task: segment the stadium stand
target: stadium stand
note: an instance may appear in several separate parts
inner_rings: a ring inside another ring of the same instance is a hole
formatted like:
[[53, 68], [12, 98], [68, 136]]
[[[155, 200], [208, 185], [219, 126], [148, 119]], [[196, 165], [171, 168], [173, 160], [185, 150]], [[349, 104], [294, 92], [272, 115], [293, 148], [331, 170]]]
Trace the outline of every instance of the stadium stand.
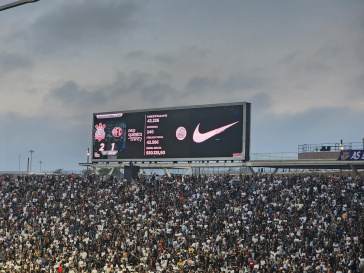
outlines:
[[0, 272], [220, 272], [364, 272], [364, 261], [363, 180], [349, 175], [317, 174], [288, 174], [273, 176], [262, 174], [251, 176], [234, 176], [222, 174], [210, 176], [186, 176], [183, 183], [180, 177], [148, 177], [140, 176], [134, 180], [105, 179], [92, 176], [27, 176], [11, 177], [6, 175], [0, 176]]

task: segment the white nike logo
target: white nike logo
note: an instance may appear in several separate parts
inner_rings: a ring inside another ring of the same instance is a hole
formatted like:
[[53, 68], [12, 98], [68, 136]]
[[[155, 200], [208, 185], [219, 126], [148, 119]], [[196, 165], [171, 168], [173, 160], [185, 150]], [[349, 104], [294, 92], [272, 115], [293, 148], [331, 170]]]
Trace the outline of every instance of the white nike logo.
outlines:
[[197, 125], [195, 130], [193, 134], [193, 138], [194, 142], [199, 143], [203, 142], [212, 137], [224, 131], [228, 128], [234, 125], [240, 121], [236, 121], [236, 122], [226, 125], [216, 129], [210, 131], [205, 133], [200, 133], [199, 131], [199, 127], [200, 123]]

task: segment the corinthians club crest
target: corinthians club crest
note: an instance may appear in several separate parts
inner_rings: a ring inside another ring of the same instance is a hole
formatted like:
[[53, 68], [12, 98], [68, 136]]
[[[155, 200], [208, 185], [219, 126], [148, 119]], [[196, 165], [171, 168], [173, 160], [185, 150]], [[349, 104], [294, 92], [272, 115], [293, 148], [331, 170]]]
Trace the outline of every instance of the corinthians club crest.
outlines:
[[100, 141], [104, 139], [105, 139], [105, 130], [104, 130], [106, 126], [105, 124], [99, 123], [99, 125], [96, 125], [95, 128], [96, 128], [95, 137], [96, 140]]

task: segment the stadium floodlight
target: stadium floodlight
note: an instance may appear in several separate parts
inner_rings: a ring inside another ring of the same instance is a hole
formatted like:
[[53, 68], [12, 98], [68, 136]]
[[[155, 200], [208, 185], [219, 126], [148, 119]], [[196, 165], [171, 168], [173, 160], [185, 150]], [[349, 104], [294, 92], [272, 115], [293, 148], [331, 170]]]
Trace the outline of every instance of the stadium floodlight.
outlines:
[[[90, 152], [88, 147], [87, 152], [87, 165], [89, 162], [89, 160]], [[87, 167], [86, 175], [88, 175], [89, 171], [89, 166], [88, 164]]]
[[32, 155], [35, 151], [31, 149], [30, 151], [29, 151], [31, 155], [30, 160], [30, 173], [32, 170]]
[[0, 11], [1, 11], [12, 8], [22, 5], [29, 3], [37, 2], [40, 0], [20, 0], [18, 1], [17, 1], [7, 4], [0, 6]]

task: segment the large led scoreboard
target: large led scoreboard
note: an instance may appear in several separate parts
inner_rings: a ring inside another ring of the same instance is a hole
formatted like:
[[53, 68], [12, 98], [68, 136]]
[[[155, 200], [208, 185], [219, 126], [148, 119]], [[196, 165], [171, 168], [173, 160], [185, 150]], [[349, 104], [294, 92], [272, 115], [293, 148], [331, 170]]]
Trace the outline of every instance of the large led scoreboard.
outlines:
[[92, 162], [154, 161], [186, 161], [209, 160], [240, 160], [249, 161], [250, 142], [251, 104], [246, 102], [232, 103], [155, 109], [97, 113], [93, 113], [92, 142], [93, 146], [92, 155]]

